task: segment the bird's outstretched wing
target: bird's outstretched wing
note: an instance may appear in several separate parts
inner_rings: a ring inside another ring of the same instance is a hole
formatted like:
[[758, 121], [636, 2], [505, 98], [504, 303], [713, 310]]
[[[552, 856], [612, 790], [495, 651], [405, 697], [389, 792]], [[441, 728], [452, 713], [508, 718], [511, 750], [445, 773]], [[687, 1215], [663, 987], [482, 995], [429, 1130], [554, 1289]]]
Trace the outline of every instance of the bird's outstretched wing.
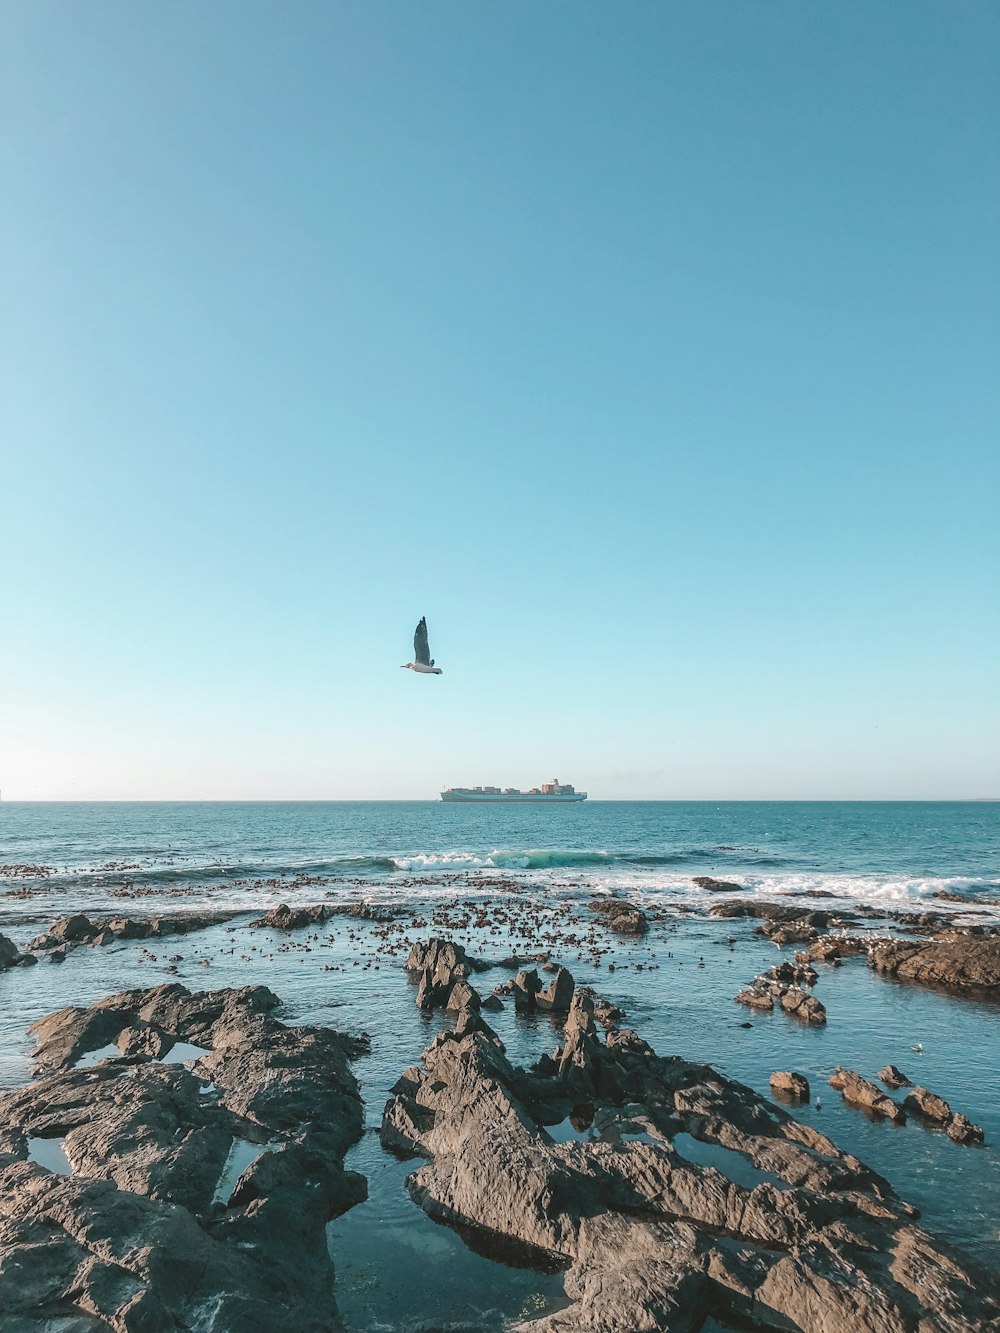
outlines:
[[416, 664], [430, 666], [430, 657], [426, 619], [422, 616], [414, 633], [414, 656]]

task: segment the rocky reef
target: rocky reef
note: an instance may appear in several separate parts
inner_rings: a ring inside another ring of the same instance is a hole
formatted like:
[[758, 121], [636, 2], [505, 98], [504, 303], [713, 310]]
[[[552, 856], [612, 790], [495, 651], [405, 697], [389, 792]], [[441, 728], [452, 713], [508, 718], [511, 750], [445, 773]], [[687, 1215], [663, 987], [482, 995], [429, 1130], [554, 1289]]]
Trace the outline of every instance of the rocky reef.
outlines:
[[422, 1055], [422, 1065], [405, 1070], [385, 1108], [380, 1134], [386, 1148], [428, 1159], [407, 1181], [413, 1196], [431, 1217], [459, 1228], [480, 1248], [543, 1267], [563, 1267], [570, 1307], [518, 1326], [522, 1333], [632, 1333], [641, 1329], [694, 1333], [709, 1315], [743, 1328], [824, 1333], [848, 1328], [866, 1333], [980, 1333], [1000, 1319], [1000, 1291], [995, 1276], [917, 1226], [915, 1211], [874, 1171], [786, 1112], [705, 1065], [658, 1055], [635, 1031], [612, 1027], [602, 1041], [591, 996], [577, 992], [572, 998], [561, 1045], [529, 1070], [514, 1066], [482, 1017], [440, 1033]]
[[991, 991], [1000, 996], [1000, 936], [977, 936], [956, 931], [947, 931], [930, 940], [881, 940], [869, 950], [869, 965], [880, 973], [902, 979], [959, 990]]
[[67, 1008], [34, 1024], [38, 1073], [30, 1084], [0, 1098], [0, 1299], [5, 1333], [45, 1329], [68, 1333], [158, 1333], [181, 1328], [219, 1333], [317, 1333], [341, 1329], [325, 1235], [326, 1222], [365, 1198], [365, 1180], [343, 1169], [343, 1153], [363, 1132], [362, 1101], [349, 1062], [365, 1050], [364, 1042], [325, 1028], [284, 1026], [274, 1015], [280, 1000], [263, 985], [194, 994], [178, 984], [114, 995], [88, 1008]]

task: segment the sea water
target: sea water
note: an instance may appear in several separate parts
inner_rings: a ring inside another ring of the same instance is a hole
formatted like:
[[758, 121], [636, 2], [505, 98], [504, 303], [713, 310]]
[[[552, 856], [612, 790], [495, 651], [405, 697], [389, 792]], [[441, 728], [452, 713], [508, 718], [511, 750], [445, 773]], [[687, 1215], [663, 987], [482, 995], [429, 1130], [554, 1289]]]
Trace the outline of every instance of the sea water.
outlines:
[[360, 880], [369, 896], [388, 896], [408, 878], [468, 871], [513, 875], [525, 883], [554, 888], [627, 889], [650, 896], [705, 898], [691, 880], [696, 874], [736, 879], [761, 896], [818, 890], [884, 906], [920, 906], [942, 889], [971, 899], [1000, 896], [1000, 802], [586, 802], [574, 805], [462, 804], [428, 802], [130, 803], [0, 803], [0, 864], [44, 866], [46, 876], [17, 876], [0, 902], [0, 923], [33, 904], [37, 911], [121, 909], [125, 899], [141, 895], [147, 907], [253, 905], [300, 878], [328, 880], [353, 891]]
[[[771, 1071], [794, 1068], [810, 1078], [812, 1099], [791, 1112], [866, 1160], [922, 1211], [924, 1224], [1000, 1267], [1000, 1069], [995, 1058], [1000, 1007], [981, 998], [957, 997], [885, 980], [858, 958], [820, 970], [816, 992], [829, 1010], [826, 1028], [803, 1027], [783, 1013], [755, 1014], [732, 1002], [738, 988], [786, 954], [753, 932], [755, 921], [709, 919], [703, 910], [711, 899], [691, 882], [695, 874], [731, 879], [762, 898], [811, 891], [842, 895], [815, 904], [832, 909], [858, 901], [884, 908], [957, 910], [932, 897], [940, 889], [962, 894], [970, 921], [997, 919], [997, 909], [981, 900], [999, 895], [1000, 806], [986, 804], [612, 804], [516, 808], [399, 803], [232, 805], [16, 805], [0, 804], [0, 864], [47, 866], [51, 873], [7, 874], [0, 882], [1, 929], [22, 946], [55, 915], [73, 910], [147, 913], [229, 906], [246, 914], [191, 935], [71, 949], [65, 961], [0, 973], [0, 1087], [13, 1087], [31, 1077], [30, 1021], [68, 1004], [87, 1004], [114, 991], [176, 979], [194, 990], [262, 982], [281, 996], [283, 1022], [320, 1024], [371, 1035], [371, 1053], [356, 1062], [369, 1129], [345, 1162], [369, 1179], [369, 1200], [330, 1224], [328, 1241], [337, 1272], [337, 1298], [349, 1328], [402, 1330], [447, 1323], [492, 1329], [563, 1303], [560, 1275], [516, 1268], [476, 1252], [469, 1239], [431, 1221], [410, 1199], [404, 1180], [421, 1162], [401, 1163], [381, 1149], [376, 1131], [391, 1086], [451, 1017], [420, 1013], [402, 963], [409, 939], [447, 933], [484, 959], [537, 944], [531, 913], [579, 934], [594, 925], [586, 901], [611, 888], [665, 909], [642, 940], [619, 940], [597, 927], [610, 952], [597, 963], [591, 950], [555, 945], [553, 956], [615, 1003], [659, 1052], [703, 1060], [768, 1097]], [[913, 1121], [899, 1128], [849, 1108], [826, 1081], [837, 1064], [870, 1076], [890, 1061], [986, 1129], [986, 1148], [963, 1147]], [[362, 897], [395, 905], [403, 914], [390, 951], [382, 923], [336, 917], [290, 936], [248, 924], [275, 901], [336, 904]], [[515, 1062], [528, 1063], [560, 1042], [557, 1018], [516, 1014], [510, 1004], [490, 1019]], [[517, 927], [453, 926], [471, 915], [445, 906], [457, 899], [478, 906], [486, 923], [513, 914]], [[508, 974], [488, 971], [475, 979], [484, 993]]]

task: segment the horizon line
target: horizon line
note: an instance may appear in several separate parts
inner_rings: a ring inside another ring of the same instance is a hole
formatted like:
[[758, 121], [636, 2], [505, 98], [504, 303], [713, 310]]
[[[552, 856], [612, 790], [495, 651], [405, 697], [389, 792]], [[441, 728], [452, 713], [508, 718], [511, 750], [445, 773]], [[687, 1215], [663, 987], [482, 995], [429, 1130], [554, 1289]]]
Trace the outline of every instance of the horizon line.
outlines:
[[[197, 804], [422, 804], [445, 805], [440, 797], [113, 797], [4, 797], [0, 796], [0, 805], [45, 804], [142, 804], [150, 805]], [[812, 804], [837, 803], [876, 804], [1000, 803], [1000, 796], [868, 797], [843, 796], [827, 797], [610, 797], [589, 797], [577, 805], [618, 803], [683, 804], [781, 804], [804, 803]]]

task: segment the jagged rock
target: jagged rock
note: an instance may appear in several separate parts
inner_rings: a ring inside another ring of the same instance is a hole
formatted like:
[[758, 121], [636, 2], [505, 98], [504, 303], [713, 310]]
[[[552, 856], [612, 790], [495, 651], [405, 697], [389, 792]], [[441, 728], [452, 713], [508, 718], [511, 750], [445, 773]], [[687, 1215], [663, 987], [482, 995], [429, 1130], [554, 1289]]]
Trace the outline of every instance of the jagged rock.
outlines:
[[868, 964], [879, 973], [925, 984], [942, 986], [960, 990], [1000, 990], [1000, 936], [978, 937], [953, 933], [939, 940], [880, 940], [869, 949]]
[[804, 910], [798, 907], [767, 901], [751, 899], [732, 900], [728, 899], [711, 904], [709, 914], [714, 917], [725, 918], [749, 917], [776, 923], [795, 923], [823, 928], [831, 921], [831, 913], [821, 910]]
[[19, 952], [16, 945], [6, 936], [0, 933], [0, 972], [13, 967], [25, 965], [38, 961], [30, 955]]
[[463, 947], [441, 937], [433, 937], [425, 941], [416, 941], [411, 947], [404, 966], [408, 972], [436, 971], [440, 969], [451, 972], [464, 967], [466, 975], [472, 972], [484, 970], [485, 965], [468, 955]]
[[[280, 1328], [294, 1333], [341, 1329], [326, 1241], [326, 1222], [364, 1197], [364, 1180], [342, 1169], [343, 1152], [363, 1133], [363, 1108], [349, 1063], [362, 1044], [325, 1028], [286, 1028], [269, 1015], [278, 1000], [262, 986], [195, 994], [177, 984], [113, 996], [88, 1010], [65, 1010], [35, 1024], [39, 1063], [52, 1072], [0, 1099], [0, 1307], [4, 1329], [50, 1328], [55, 1333], [151, 1333], [182, 1328], [244, 1333]], [[178, 1038], [210, 1048], [202, 1062], [216, 1086], [213, 1097], [203, 1097], [204, 1081], [183, 1065], [149, 1062], [132, 1065], [127, 1078], [114, 1062], [86, 1069], [69, 1068], [81, 1039], [115, 1040], [125, 1049], [151, 1049]], [[227, 1198], [213, 1199], [234, 1138], [272, 1147], [247, 1168]], [[72, 1173], [59, 1176], [29, 1160], [28, 1137], [60, 1138]]]
[[[471, 991], [478, 1005], [479, 996], [467, 982], [468, 972], [478, 965], [468, 957], [463, 949], [452, 942], [435, 937], [426, 942], [417, 942], [411, 948], [405, 966], [409, 972], [419, 971], [420, 975], [416, 1003], [420, 1009], [444, 1008], [455, 1009], [463, 1007], [462, 999]], [[462, 987], [454, 1003], [451, 997], [456, 987]]]
[[887, 1086], [893, 1089], [911, 1085], [911, 1080], [895, 1066], [889, 1063], [875, 1076]]
[[965, 1144], [982, 1144], [984, 1140], [984, 1131], [964, 1116], [954, 1113], [948, 1102], [917, 1084], [906, 1097], [903, 1104], [908, 1111], [924, 1122], [944, 1130], [955, 1142]]
[[985, 1137], [983, 1129], [969, 1120], [962, 1114], [956, 1113], [945, 1127], [945, 1131], [949, 1138], [962, 1145], [983, 1145]]
[[536, 993], [534, 999], [535, 1007], [543, 1011], [564, 1012], [569, 1009], [573, 997], [575, 986], [574, 978], [565, 967], [556, 967], [553, 977], [547, 986]]
[[824, 1025], [827, 1020], [825, 1007], [820, 1000], [796, 987], [789, 987], [781, 993], [780, 1000], [781, 1007], [797, 1019], [810, 1025]]
[[498, 1012], [504, 1010], [504, 1005], [498, 994], [490, 994], [481, 1000], [481, 1009], [491, 1012]]
[[794, 964], [786, 961], [772, 967], [762, 975], [765, 979], [784, 985], [806, 985], [811, 987], [817, 983], [818, 975], [813, 967], [805, 964]]
[[593, 1015], [597, 1022], [607, 1031], [615, 1030], [625, 1018], [625, 1014], [623, 1010], [595, 992], [593, 988], [588, 986], [578, 986], [575, 991], [576, 995], [588, 998], [591, 1002]]
[[622, 934], [636, 936], [645, 934], [648, 928], [648, 921], [645, 913], [639, 908], [625, 900], [613, 898], [601, 898], [588, 903], [588, 908], [602, 917], [613, 931]]
[[513, 981], [513, 995], [516, 1011], [527, 1012], [533, 1010], [535, 1006], [535, 997], [542, 988], [536, 969], [522, 970], [517, 973]]
[[745, 892], [745, 886], [734, 882], [720, 880], [707, 876], [693, 876], [693, 882], [704, 890], [715, 893], [720, 892]]
[[805, 950], [795, 953], [796, 961], [801, 964], [808, 964], [812, 962], [822, 962], [838, 966], [842, 959], [865, 952], [870, 942], [870, 938], [844, 935], [824, 935], [812, 941]]
[[56, 920], [49, 933], [54, 939], [70, 942], [74, 942], [90, 938], [97, 933], [98, 928], [83, 914], [77, 914]]
[[[441, 1033], [396, 1085], [382, 1117], [381, 1138], [386, 1147], [428, 1159], [407, 1181], [411, 1194], [432, 1218], [457, 1226], [484, 1244], [516, 1243], [523, 1261], [564, 1268], [569, 1308], [516, 1327], [523, 1333], [634, 1333], [639, 1329], [694, 1333], [709, 1312], [727, 1325], [821, 1333], [850, 1328], [865, 1333], [933, 1332], [928, 1309], [947, 1311], [947, 1333], [981, 1333], [1000, 1313], [997, 1277], [914, 1226], [914, 1210], [897, 1198], [885, 1181], [820, 1134], [708, 1067], [657, 1055], [636, 1033], [622, 1032], [601, 1043], [588, 996], [576, 993], [567, 1016], [564, 1046], [528, 1071], [516, 1069], [483, 1033]], [[718, 1170], [688, 1162], [673, 1145], [680, 1132], [744, 1155], [757, 1169], [780, 1177], [781, 1188], [766, 1181], [746, 1189]], [[574, 1114], [596, 1132], [585, 1142], [554, 1143], [543, 1127]]]
[[379, 922], [387, 922], [395, 920], [398, 915], [398, 910], [386, 904], [359, 901], [350, 903], [326, 907], [328, 916], [345, 915], [353, 918]]
[[818, 935], [817, 928], [804, 915], [798, 919], [787, 921], [767, 920], [755, 929], [755, 933], [765, 936], [781, 947], [789, 943], [815, 940]]
[[853, 1071], [837, 1067], [829, 1080], [829, 1084], [841, 1092], [846, 1103], [863, 1109], [899, 1124], [905, 1123], [906, 1113], [897, 1103], [874, 1084]]
[[774, 1011], [774, 1001], [771, 989], [752, 985], [739, 992], [735, 998], [736, 1002], [761, 1011]]
[[464, 1009], [470, 1009], [478, 1011], [481, 1007], [481, 1000], [477, 991], [466, 980], [459, 978], [452, 987], [446, 1003], [446, 1009], [454, 1011], [460, 1011]]
[[175, 1040], [154, 1024], [143, 1023], [125, 1028], [117, 1035], [116, 1044], [123, 1057], [127, 1059], [139, 1059], [156, 1060], [175, 1044]]
[[67, 1068], [86, 1052], [114, 1042], [122, 1031], [140, 1021], [151, 1023], [172, 1034], [185, 1034], [185, 1039], [201, 1045], [211, 1042], [216, 1025], [228, 1021], [244, 1028], [250, 1017], [268, 1014], [280, 1004], [278, 997], [265, 986], [250, 986], [221, 991], [193, 993], [177, 983], [170, 983], [145, 991], [140, 990], [125, 992], [105, 998], [86, 1009], [73, 1007], [48, 1015], [31, 1026], [28, 1031], [36, 1038], [35, 1061], [41, 1071]]
[[78, 913], [55, 921], [49, 931], [32, 939], [27, 946], [29, 950], [36, 951], [45, 950], [83, 942], [92, 938], [99, 933], [99, 929], [86, 915]]
[[7, 937], [0, 933], [0, 970], [5, 970], [10, 967], [16, 965], [20, 957], [20, 953], [16, 945]]
[[322, 905], [317, 905], [307, 908], [293, 909], [284, 904], [271, 909], [262, 917], [249, 923], [253, 927], [268, 927], [285, 931], [289, 931], [322, 922], [326, 919], [327, 909]]
[[109, 919], [105, 924], [103, 931], [93, 938], [95, 944], [102, 940], [105, 932], [110, 932], [112, 936], [124, 940], [148, 938], [152, 932], [150, 920], [132, 918], [123, 916]]
[[808, 1081], [804, 1075], [794, 1072], [775, 1071], [770, 1076], [770, 1084], [772, 1091], [793, 1101], [808, 1101], [810, 1094], [810, 1089]]

